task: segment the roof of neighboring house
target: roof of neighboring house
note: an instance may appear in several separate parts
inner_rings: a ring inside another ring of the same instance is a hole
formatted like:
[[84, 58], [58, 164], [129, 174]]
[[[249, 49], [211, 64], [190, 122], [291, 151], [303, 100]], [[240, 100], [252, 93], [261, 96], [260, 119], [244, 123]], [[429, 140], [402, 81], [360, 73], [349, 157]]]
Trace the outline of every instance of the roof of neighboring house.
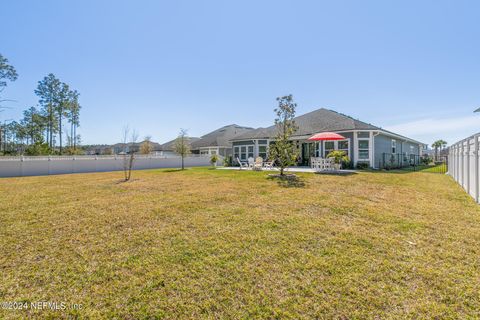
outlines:
[[254, 128], [244, 126], [240, 126], [235, 124], [231, 124], [220, 128], [205, 135], [204, 135], [199, 139], [191, 143], [191, 149], [198, 149], [204, 147], [217, 147], [222, 146], [226, 147], [230, 145], [230, 140], [234, 139], [237, 136], [250, 131], [254, 130]]
[[[296, 124], [299, 129], [295, 132], [295, 136], [312, 135], [316, 133], [332, 131], [355, 130], [383, 130], [380, 128], [353, 118], [349, 116], [328, 109], [322, 108], [317, 110], [316, 110], [294, 118]], [[232, 140], [271, 138], [275, 137], [276, 133], [276, 127], [274, 125], [266, 128], [260, 128], [247, 132], [236, 137]]]
[[[150, 141], [152, 148], [153, 151], [157, 151], [161, 150], [161, 146], [159, 143]], [[145, 139], [144, 141], [132, 143], [127, 142], [127, 145], [132, 146], [138, 148], [140, 148], [141, 144], [145, 142]], [[125, 143], [116, 143], [116, 144], [109, 146], [112, 148], [124, 148]]]
[[[176, 139], [174, 139], [172, 140], [160, 145], [159, 151], [173, 151], [174, 147], [174, 142], [175, 144]], [[193, 142], [198, 140], [201, 138], [195, 137], [188, 137], [186, 138], [189, 144], [192, 145]]]

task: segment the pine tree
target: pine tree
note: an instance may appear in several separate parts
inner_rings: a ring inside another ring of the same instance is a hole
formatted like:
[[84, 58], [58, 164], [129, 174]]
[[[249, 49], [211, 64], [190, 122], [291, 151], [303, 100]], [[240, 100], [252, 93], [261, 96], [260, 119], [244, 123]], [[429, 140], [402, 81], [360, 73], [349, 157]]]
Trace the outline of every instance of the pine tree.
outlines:
[[54, 148], [53, 141], [54, 134], [58, 133], [58, 122], [56, 110], [57, 104], [59, 100], [59, 94], [61, 83], [53, 74], [49, 74], [40, 81], [39, 80], [37, 88], [34, 93], [39, 97], [39, 103], [42, 107], [42, 114], [46, 117], [47, 121], [46, 132], [46, 139], [49, 147]]

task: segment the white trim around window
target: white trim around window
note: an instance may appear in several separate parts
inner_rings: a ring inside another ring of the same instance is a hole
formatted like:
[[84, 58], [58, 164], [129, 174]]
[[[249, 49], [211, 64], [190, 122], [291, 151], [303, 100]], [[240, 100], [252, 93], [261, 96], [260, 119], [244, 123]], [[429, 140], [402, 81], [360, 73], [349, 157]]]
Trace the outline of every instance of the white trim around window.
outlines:
[[395, 142], [398, 142], [394, 139], [392, 139], [391, 142], [391, 152], [392, 154], [396, 154], [397, 152], [397, 143]]
[[[334, 150], [336, 150], [345, 151], [348, 157], [350, 157], [351, 138], [347, 138], [347, 139], [334, 141], [322, 141], [322, 157], [325, 158], [327, 157], [328, 153]], [[341, 143], [342, 142], [347, 142], [347, 148], [343, 148], [339, 149], [339, 143]], [[326, 149], [325, 143], [333, 143], [333, 149], [329, 148], [330, 149]]]
[[368, 162], [371, 166], [372, 154], [372, 136], [370, 133], [369, 136], [364, 138], [358, 138], [357, 134], [356, 144], [355, 165], [359, 162]]

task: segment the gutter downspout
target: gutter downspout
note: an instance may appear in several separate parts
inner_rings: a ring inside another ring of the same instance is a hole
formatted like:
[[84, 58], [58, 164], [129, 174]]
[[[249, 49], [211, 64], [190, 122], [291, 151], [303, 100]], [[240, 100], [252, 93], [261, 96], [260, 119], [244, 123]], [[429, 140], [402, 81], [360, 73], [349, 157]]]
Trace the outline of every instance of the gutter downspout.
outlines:
[[372, 168], [374, 169], [378, 169], [375, 164], [376, 163], [375, 154], [375, 137], [379, 135], [380, 133], [380, 131], [375, 132], [377, 133], [373, 133], [372, 138], [372, 158], [373, 164]]

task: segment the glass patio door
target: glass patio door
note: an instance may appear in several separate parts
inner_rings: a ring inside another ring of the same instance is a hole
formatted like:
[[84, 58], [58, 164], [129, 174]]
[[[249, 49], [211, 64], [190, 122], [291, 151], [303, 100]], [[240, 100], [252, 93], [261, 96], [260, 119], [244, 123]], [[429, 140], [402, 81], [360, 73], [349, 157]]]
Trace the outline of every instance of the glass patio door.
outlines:
[[304, 166], [309, 166], [310, 164], [310, 158], [315, 156], [315, 150], [316, 152], [315, 143], [303, 143], [302, 146], [301, 158], [299, 162], [299, 165]]

